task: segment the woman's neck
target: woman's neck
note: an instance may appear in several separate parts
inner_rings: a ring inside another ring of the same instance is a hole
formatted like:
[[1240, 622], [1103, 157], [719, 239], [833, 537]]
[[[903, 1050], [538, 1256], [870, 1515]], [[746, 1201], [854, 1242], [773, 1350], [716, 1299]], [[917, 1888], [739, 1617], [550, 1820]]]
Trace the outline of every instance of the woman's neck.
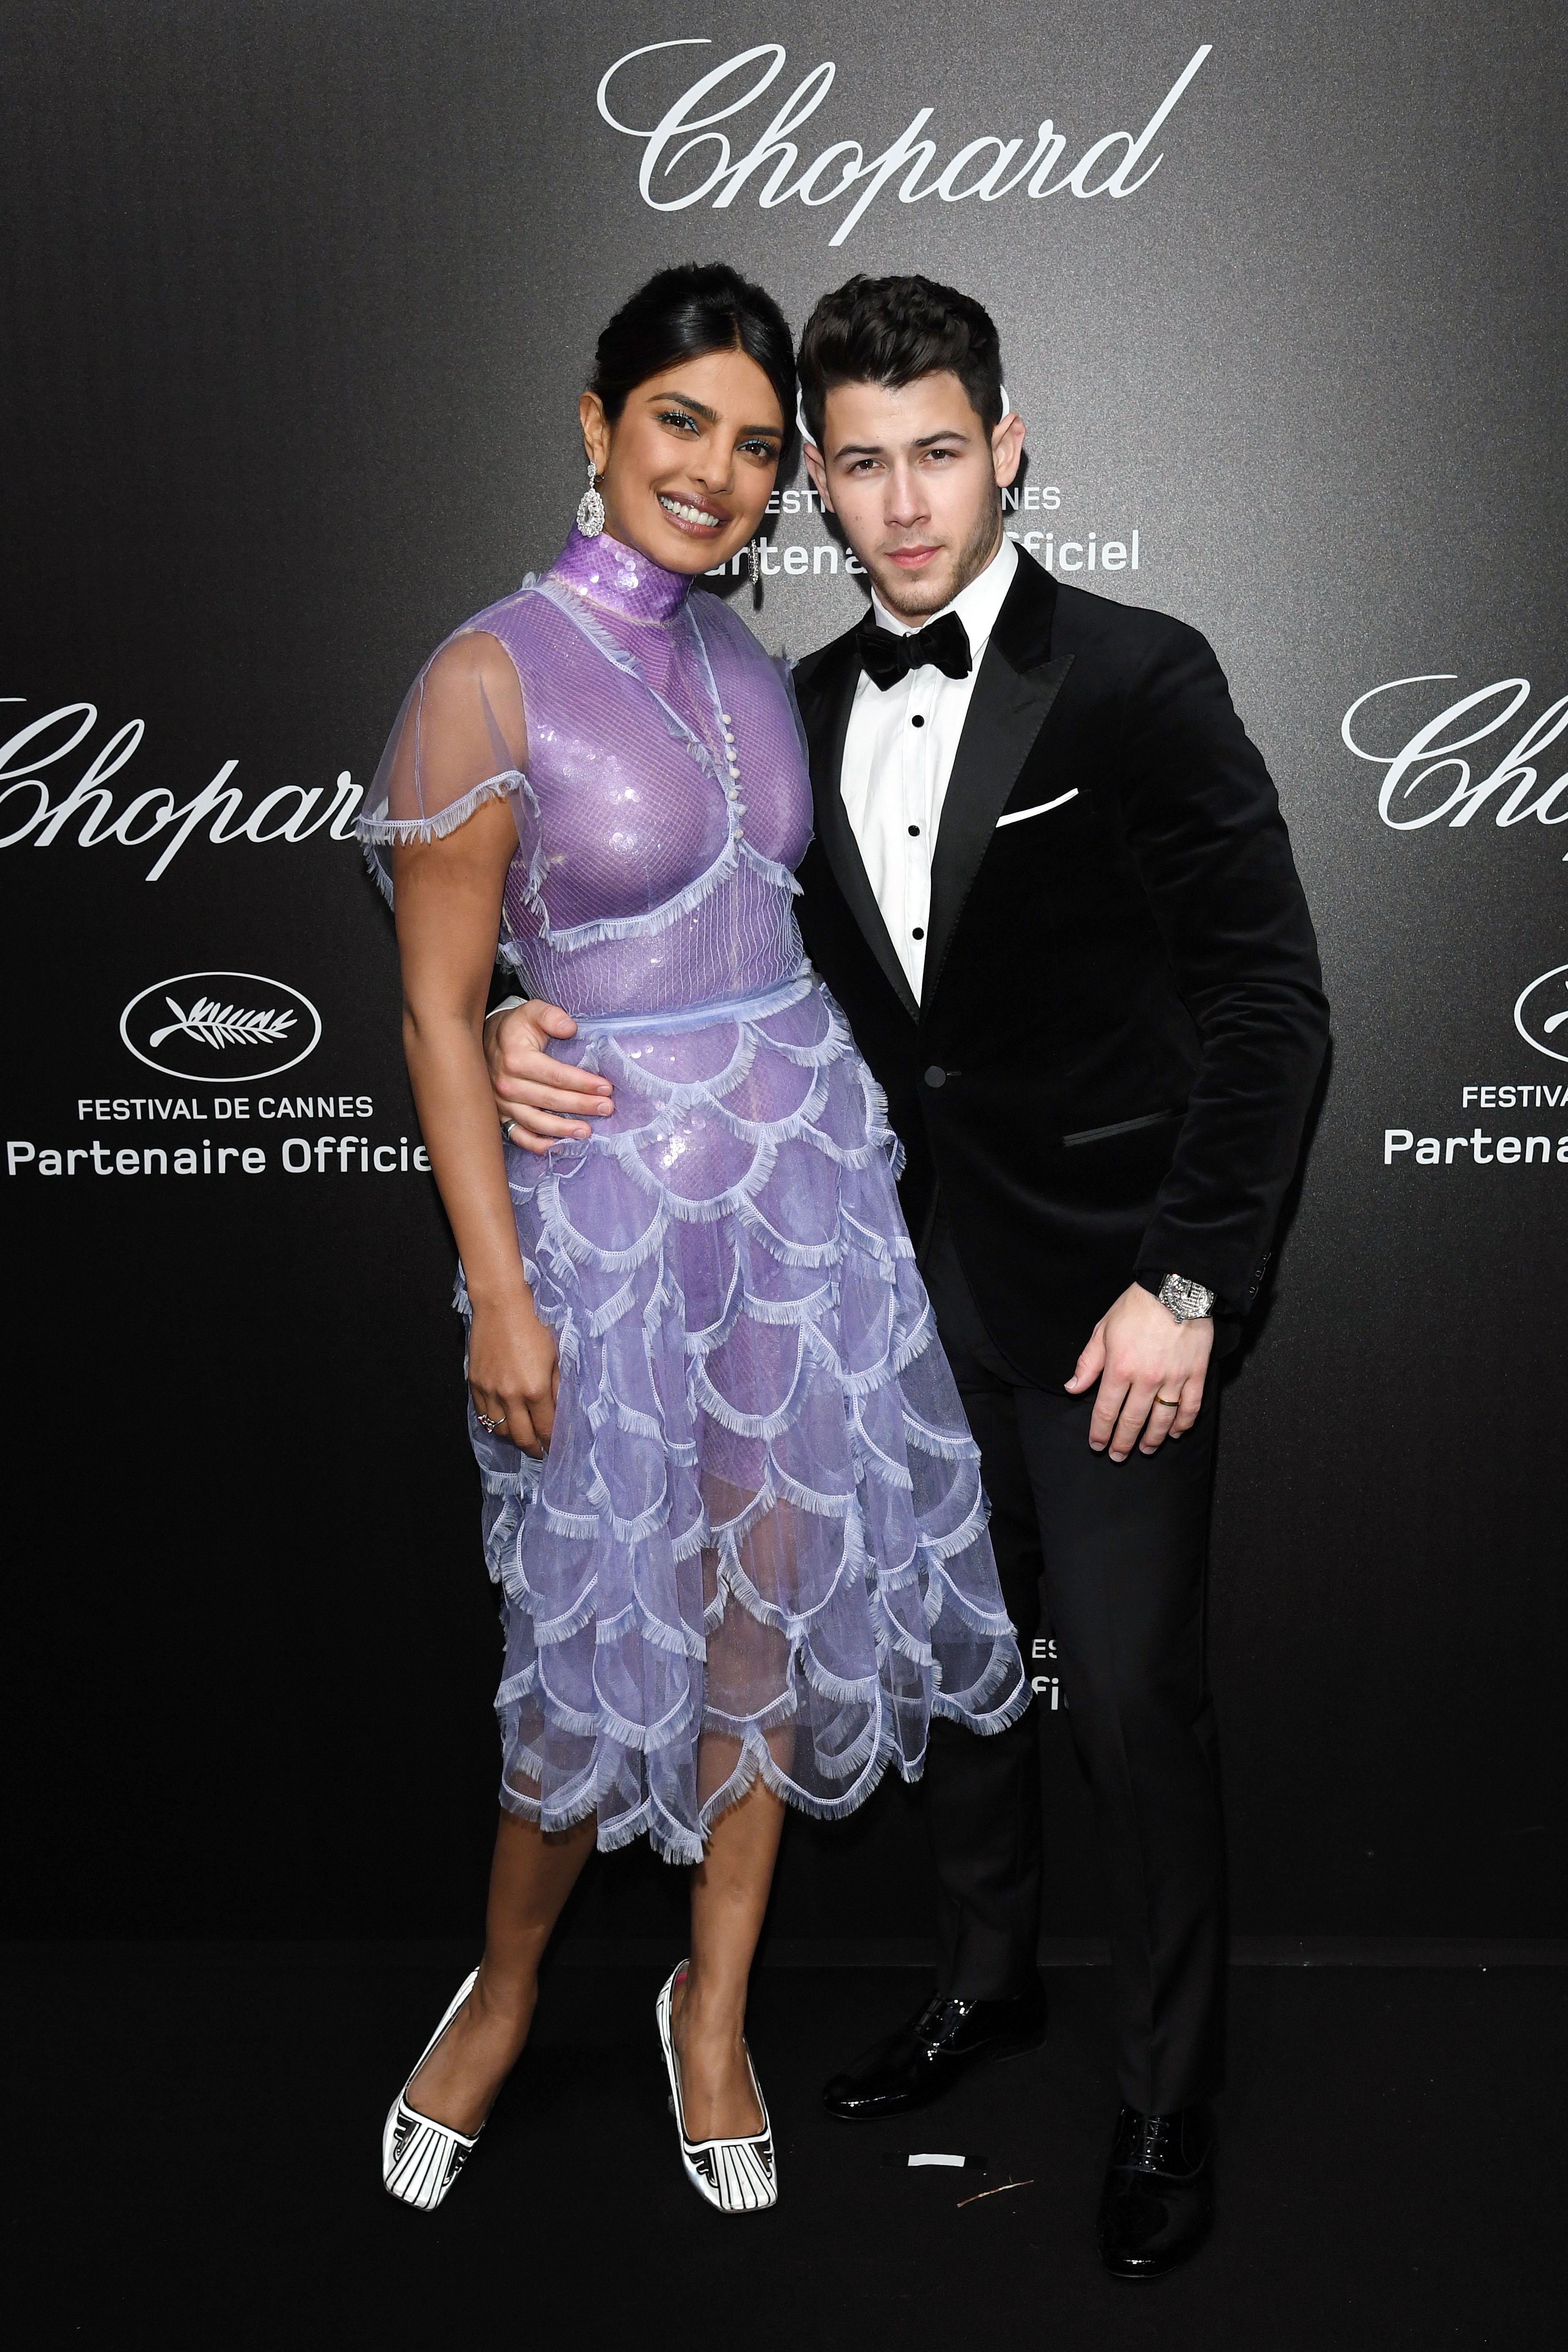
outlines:
[[693, 585], [691, 576], [669, 571], [641, 551], [605, 532], [589, 539], [574, 527], [551, 571], [594, 604], [635, 620], [663, 621], [679, 608]]

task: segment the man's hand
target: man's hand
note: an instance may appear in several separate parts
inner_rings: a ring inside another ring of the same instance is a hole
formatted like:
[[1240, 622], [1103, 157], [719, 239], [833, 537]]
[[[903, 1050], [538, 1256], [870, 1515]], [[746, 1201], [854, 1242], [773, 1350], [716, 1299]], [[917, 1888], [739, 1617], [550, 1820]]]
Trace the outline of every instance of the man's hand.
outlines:
[[1214, 1335], [1212, 1318], [1179, 1321], [1152, 1294], [1135, 1284], [1123, 1293], [1095, 1328], [1066, 1388], [1069, 1394], [1082, 1394], [1098, 1380], [1100, 1384], [1090, 1423], [1089, 1444], [1095, 1452], [1109, 1449], [1112, 1461], [1124, 1462], [1136, 1444], [1144, 1454], [1152, 1454], [1169, 1435], [1181, 1436], [1195, 1421], [1201, 1405]]
[[609, 1080], [551, 1058], [543, 1049], [549, 1038], [570, 1039], [577, 1025], [560, 1007], [532, 999], [524, 1005], [491, 1013], [484, 1024], [484, 1053], [501, 1124], [512, 1143], [539, 1155], [562, 1139], [588, 1139], [593, 1130], [584, 1121], [607, 1116], [615, 1107]]

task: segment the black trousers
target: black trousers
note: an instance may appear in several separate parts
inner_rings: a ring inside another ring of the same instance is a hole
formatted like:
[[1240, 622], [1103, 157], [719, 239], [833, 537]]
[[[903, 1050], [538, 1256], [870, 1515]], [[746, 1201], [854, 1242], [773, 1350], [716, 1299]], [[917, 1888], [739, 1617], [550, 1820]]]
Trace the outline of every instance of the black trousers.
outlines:
[[[1224, 1937], [1223, 1843], [1213, 1711], [1204, 1686], [1204, 1598], [1216, 1405], [1213, 1378], [1196, 1424], [1178, 1442], [1116, 1465], [1087, 1444], [1093, 1396], [1076, 1399], [1025, 1382], [986, 1335], [939, 1209], [922, 1263], [939, 1328], [981, 1454], [1002, 1589], [1028, 1662], [1046, 1595], [1072, 1736], [1089, 1781], [1109, 1893], [1121, 2097], [1142, 2112], [1167, 2113], [1209, 2095], [1220, 2079]], [[1037, 1706], [1008, 1732], [980, 1739], [945, 1720], [934, 1725], [925, 1787], [939, 1895], [941, 1990], [966, 1999], [1009, 1998], [1031, 1982], [1037, 1961], [1043, 1865]]]

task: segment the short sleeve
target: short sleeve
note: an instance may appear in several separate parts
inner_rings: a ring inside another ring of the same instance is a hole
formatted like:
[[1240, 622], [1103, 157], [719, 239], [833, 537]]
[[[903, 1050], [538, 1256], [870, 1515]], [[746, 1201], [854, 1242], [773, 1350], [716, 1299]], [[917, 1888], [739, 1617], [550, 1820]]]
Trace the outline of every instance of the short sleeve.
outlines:
[[487, 800], [511, 795], [523, 782], [527, 755], [525, 713], [516, 669], [501, 643], [486, 630], [464, 629], [441, 646], [421, 672], [405, 698], [356, 827], [380, 879], [389, 879], [389, 849], [396, 843], [434, 841], [458, 830]]

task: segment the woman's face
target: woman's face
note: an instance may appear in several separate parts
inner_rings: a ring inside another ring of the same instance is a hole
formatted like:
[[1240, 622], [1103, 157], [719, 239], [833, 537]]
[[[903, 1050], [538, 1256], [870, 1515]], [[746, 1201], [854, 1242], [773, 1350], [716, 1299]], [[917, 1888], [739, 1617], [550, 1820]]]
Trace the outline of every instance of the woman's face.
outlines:
[[599, 474], [607, 531], [668, 570], [694, 575], [719, 565], [753, 538], [773, 489], [785, 430], [779, 401], [763, 370], [742, 352], [728, 349], [674, 365], [647, 379], [629, 394], [619, 418], [611, 425], [596, 395], [585, 392], [579, 405], [585, 445]]

